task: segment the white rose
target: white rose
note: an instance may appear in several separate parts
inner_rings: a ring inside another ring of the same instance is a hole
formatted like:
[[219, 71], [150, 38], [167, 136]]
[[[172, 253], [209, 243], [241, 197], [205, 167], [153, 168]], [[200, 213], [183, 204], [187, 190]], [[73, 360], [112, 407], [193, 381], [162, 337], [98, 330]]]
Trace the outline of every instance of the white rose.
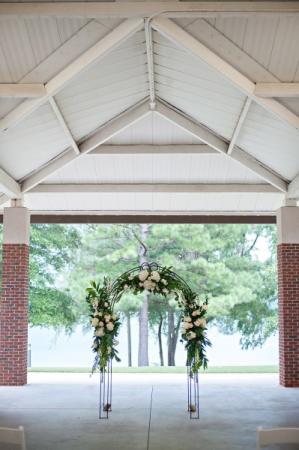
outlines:
[[101, 328], [98, 328], [95, 333], [95, 335], [99, 337], [103, 337], [105, 334], [104, 330], [101, 326]]
[[188, 322], [184, 322], [183, 325], [183, 329], [186, 330], [190, 328], [190, 323]]
[[144, 280], [144, 288], [148, 290], [154, 290], [156, 286], [156, 283], [150, 280], [146, 280], [145, 282]]
[[104, 315], [104, 318], [106, 322], [110, 322], [109, 321], [111, 317], [109, 314], [105, 314], [107, 315]]
[[139, 285], [141, 287], [145, 286], [144, 285], [144, 283], [140, 282]]
[[115, 321], [117, 320], [117, 315], [115, 314], [114, 313], [111, 317], [112, 320]]
[[101, 316], [104, 314], [100, 311], [99, 313], [98, 311], [98, 315]]
[[195, 326], [199, 327], [201, 324], [201, 323], [200, 319], [197, 319], [194, 323]]
[[155, 271], [154, 270], [151, 274], [151, 279], [157, 282], [159, 282], [161, 277], [160, 276], [159, 272]]
[[185, 316], [184, 319], [185, 322], [191, 322], [192, 320], [190, 316]]
[[160, 281], [166, 286], [168, 284], [167, 280], [163, 279]]
[[191, 332], [188, 332], [187, 337], [188, 340], [191, 340], [195, 338], [196, 337], [196, 333], [193, 332], [193, 331], [189, 331]]
[[198, 316], [200, 313], [200, 311], [198, 310], [196, 310], [192, 312], [192, 316]]
[[109, 306], [107, 302], [105, 302], [104, 305], [106, 307], [108, 307]]
[[206, 319], [202, 318], [203, 319], [199, 319], [200, 323], [200, 324], [202, 327], [206, 327]]
[[101, 327], [105, 326], [104, 325], [104, 322], [102, 321], [100, 321], [98, 325]]
[[163, 288], [162, 291], [163, 293], [167, 294], [170, 292], [165, 288]]
[[128, 279], [130, 280], [130, 281], [134, 279], [134, 276], [133, 275], [129, 275]]
[[139, 273], [138, 277], [140, 281], [144, 281], [148, 278], [149, 274], [148, 270], [143, 270]]
[[124, 290], [128, 290], [129, 288], [129, 287], [126, 283], [124, 286]]
[[95, 327], [96, 326], [98, 325], [99, 321], [99, 319], [97, 318], [93, 318], [91, 321], [91, 325]]
[[109, 331], [113, 331], [114, 327], [114, 324], [112, 322], [108, 322], [106, 325], [106, 327]]

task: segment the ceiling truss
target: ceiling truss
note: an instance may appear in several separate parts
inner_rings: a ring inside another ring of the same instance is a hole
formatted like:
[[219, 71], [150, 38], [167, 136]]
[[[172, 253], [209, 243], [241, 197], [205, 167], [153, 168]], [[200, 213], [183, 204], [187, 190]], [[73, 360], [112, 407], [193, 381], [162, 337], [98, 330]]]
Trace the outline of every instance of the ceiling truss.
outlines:
[[[294, 127], [299, 128], [299, 117], [271, 97], [299, 97], [299, 83], [254, 83], [172, 21], [165, 18], [155, 18], [150, 21], [137, 18], [126, 20], [118, 26], [44, 85], [38, 84], [0, 84], [0, 97], [24, 97], [29, 98], [0, 120], [0, 130], [4, 131], [26, 117], [44, 103], [49, 102], [61, 126], [69, 140], [71, 150], [67, 150], [19, 183], [0, 169], [0, 189], [5, 195], [0, 198], [0, 205], [9, 198], [19, 198], [26, 192], [45, 192], [47, 188], [59, 192], [70, 192], [62, 189], [77, 189], [81, 192], [106, 192], [112, 185], [78, 185], [70, 185], [66, 187], [40, 184], [49, 176], [84, 154], [166, 153], [213, 153], [218, 152], [232, 158], [251, 170], [269, 184], [248, 185], [244, 184], [213, 185], [189, 184], [183, 186], [179, 184], [171, 185], [158, 184], [154, 185], [113, 185], [120, 192], [134, 192], [126, 189], [132, 189], [139, 192], [288, 192], [289, 198], [299, 198], [299, 181], [298, 176], [289, 186], [285, 180], [245, 152], [236, 145], [239, 134], [253, 100], [263, 107]], [[54, 98], [61, 89], [77, 75], [107, 54], [143, 27], [145, 27], [150, 97], [107, 123], [89, 137], [79, 144], [75, 140]], [[206, 62], [239, 88], [247, 96], [230, 142], [226, 141], [195, 121], [156, 98], [154, 73], [152, 29], [158, 31], [180, 47]], [[151, 146], [139, 145], [134, 147], [102, 145], [113, 136], [148, 114], [153, 109], [159, 114], [202, 141], [203, 145], [175, 146]], [[55, 9], [65, 7], [71, 15], [70, 4], [76, 9], [84, 6], [79, 3], [43, 3], [34, 5], [37, 11], [43, 11], [45, 15], [52, 15], [50, 5]], [[33, 4], [1, 3], [0, 14], [11, 14], [12, 10], [19, 10], [18, 14], [31, 14]], [[215, 14], [221, 2], [215, 2], [213, 11], [210, 7], [214, 2], [207, 3], [207, 9], [194, 11], [193, 2], [183, 2], [184, 7], [198, 17], [203, 17], [203, 14]], [[281, 13], [299, 12], [299, 7], [289, 2], [273, 2], [272, 12]], [[260, 7], [267, 8], [264, 2], [248, 2], [244, 12], [249, 14], [263, 11]], [[237, 14], [237, 2], [226, 2], [222, 13]], [[87, 5], [102, 11], [97, 14], [105, 14], [101, 8], [115, 8], [113, 3], [97, 3]], [[146, 8], [161, 7], [161, 3], [148, 3], [140, 5]], [[168, 17], [175, 17], [181, 6], [174, 6], [175, 12]], [[134, 3], [134, 8], [138, 10], [138, 3]]]

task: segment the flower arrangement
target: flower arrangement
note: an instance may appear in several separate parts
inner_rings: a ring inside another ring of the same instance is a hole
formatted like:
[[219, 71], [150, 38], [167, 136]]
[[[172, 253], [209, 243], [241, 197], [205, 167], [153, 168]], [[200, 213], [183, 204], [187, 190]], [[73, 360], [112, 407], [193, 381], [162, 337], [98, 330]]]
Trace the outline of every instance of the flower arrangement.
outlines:
[[120, 324], [119, 317], [113, 311], [115, 302], [119, 300], [123, 293], [129, 290], [136, 295], [146, 290], [153, 294], [159, 294], [163, 296], [173, 295], [184, 312], [181, 340], [185, 345], [187, 352], [187, 361], [192, 373], [198, 372], [200, 367], [206, 368], [208, 361], [205, 351], [206, 346], [212, 345], [206, 336], [206, 316], [208, 305], [207, 298], [202, 305], [198, 303], [197, 296], [183, 280], [168, 267], [162, 267], [152, 262], [122, 274], [112, 285], [106, 277], [102, 287], [93, 281], [87, 291], [87, 301], [89, 305], [91, 324], [94, 328], [94, 335], [93, 350], [96, 354], [95, 363], [93, 369], [99, 368], [103, 372], [110, 358], [120, 361], [116, 347], [117, 343], [116, 339]]
[[98, 366], [101, 372], [104, 371], [109, 359], [115, 359], [116, 361], [120, 361], [116, 347], [118, 343], [116, 339], [119, 330], [120, 322], [119, 317], [114, 312], [110, 300], [110, 292], [111, 286], [108, 279], [105, 277], [102, 288], [99, 283], [92, 282], [91, 287], [87, 288], [87, 295], [86, 299], [90, 310], [90, 320], [91, 324], [94, 328], [94, 339], [92, 348], [96, 355], [93, 372]]

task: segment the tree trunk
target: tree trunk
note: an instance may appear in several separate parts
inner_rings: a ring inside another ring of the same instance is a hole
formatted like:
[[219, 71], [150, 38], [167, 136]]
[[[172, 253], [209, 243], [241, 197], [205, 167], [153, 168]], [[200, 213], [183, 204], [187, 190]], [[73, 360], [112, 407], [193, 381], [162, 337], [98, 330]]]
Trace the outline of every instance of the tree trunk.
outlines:
[[174, 311], [169, 305], [168, 310], [168, 366], [175, 366], [175, 356], [180, 327], [181, 319], [181, 315], [179, 315], [176, 325], [175, 322], [175, 316]]
[[159, 349], [160, 365], [163, 366], [164, 366], [164, 359], [163, 350], [162, 337], [162, 333], [163, 317], [164, 316], [160, 315], [160, 319], [158, 327], [158, 337]]
[[131, 320], [130, 313], [128, 312], [126, 313], [127, 323], [127, 331], [128, 349], [128, 366], [131, 367], [132, 367], [132, 349], [131, 332]]
[[[149, 366], [148, 349], [148, 300], [149, 294], [145, 290], [143, 302], [139, 312], [139, 337], [138, 360], [138, 366]], [[146, 254], [147, 250], [146, 245], [146, 238], [147, 240], [149, 226], [146, 224], [140, 224], [141, 238], [141, 242], [139, 252], [139, 261], [140, 265], [147, 262]]]

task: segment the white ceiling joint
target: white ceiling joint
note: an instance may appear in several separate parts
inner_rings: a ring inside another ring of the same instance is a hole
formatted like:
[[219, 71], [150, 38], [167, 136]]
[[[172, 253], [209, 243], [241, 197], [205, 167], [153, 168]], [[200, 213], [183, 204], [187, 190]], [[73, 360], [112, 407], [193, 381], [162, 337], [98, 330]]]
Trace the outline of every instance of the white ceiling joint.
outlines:
[[21, 189], [19, 183], [15, 180], [2, 169], [0, 167], [0, 191], [8, 197], [11, 198], [20, 198], [21, 196]]
[[243, 124], [249, 111], [250, 106], [253, 100], [249, 97], [247, 97], [242, 108], [240, 115], [235, 128], [228, 148], [227, 153], [230, 156], [233, 151], [235, 146]]
[[280, 119], [298, 129], [299, 129], [299, 117], [287, 108], [277, 101], [273, 99], [264, 98], [254, 95], [256, 84], [219, 56], [170, 19], [162, 18], [156, 18], [152, 20], [152, 27], [176, 45], [192, 55], [203, 61], [219, 73], [240, 90], [259, 104], [265, 109], [273, 114]]
[[229, 144], [225, 140], [213, 133], [205, 127], [197, 122], [195, 122], [174, 108], [159, 101], [157, 103], [156, 112], [170, 121], [199, 139], [203, 142], [219, 152], [224, 154], [228, 157], [238, 161], [241, 164], [249, 169], [264, 180], [283, 192], [287, 192], [287, 183], [283, 179], [250, 155], [248, 154], [238, 147], [235, 147], [234, 152], [230, 155], [227, 154]]
[[36, 84], [14, 83], [0, 83], [0, 98], [37, 98], [46, 95], [46, 89], [44, 84]]
[[136, 105], [108, 122], [101, 127], [92, 135], [79, 144], [79, 154], [75, 154], [73, 150], [66, 151], [54, 159], [50, 161], [45, 165], [34, 173], [22, 181], [22, 192], [27, 192], [37, 185], [42, 182], [48, 177], [71, 162], [85, 154], [90, 152], [117, 134], [138, 121], [150, 113], [148, 99]]
[[292, 199], [298, 199], [299, 201], [299, 172], [296, 177], [292, 180], [288, 187], [287, 198]]
[[61, 111], [53, 97], [49, 97], [49, 102], [55, 115], [58, 120], [61, 127], [75, 153], [79, 155], [80, 151], [76, 142], [61, 112]]
[[267, 83], [263, 82], [264, 83], [260, 82], [255, 84], [255, 89], [254, 94], [260, 97], [269, 98], [277, 97], [288, 98], [299, 98], [299, 82], [289, 83], [271, 82]]
[[0, 130], [4, 131], [18, 123], [55, 95], [76, 76], [86, 70], [92, 65], [108, 54], [143, 27], [144, 21], [141, 19], [129, 19], [124, 21], [81, 55], [45, 84], [46, 95], [38, 99], [26, 100], [19, 105], [0, 120]]
[[203, 17], [207, 18], [220, 17], [254, 17], [258, 14], [266, 15], [270, 17], [285, 14], [290, 16], [299, 13], [299, 7], [298, 2], [294, 1], [201, 1], [186, 1], [182, 2], [174, 1], [140, 1], [136, 2], [132, 1], [107, 2], [52, 2], [48, 1], [46, 2], [12, 2], [0, 3], [0, 16], [7, 16], [15, 15], [29, 17], [45, 16], [54, 17], [101, 18], [133, 18], [140, 17], [145, 18], [164, 13], [169, 17], [175, 18], [180, 17]]
[[240, 183], [228, 184], [190, 183], [105, 183], [83, 184], [70, 184], [40, 184], [31, 190], [30, 193], [116, 193], [114, 192], [122, 193], [212, 193], [272, 193], [276, 194], [280, 192], [275, 187], [268, 184], [246, 184]]
[[153, 46], [153, 41], [152, 30], [151, 26], [150, 19], [146, 19], [148, 20], [145, 20], [145, 34], [146, 44], [147, 60], [148, 72], [149, 86], [150, 106], [151, 110], [155, 110], [155, 102], [156, 98], [155, 89], [155, 80], [154, 69]]

